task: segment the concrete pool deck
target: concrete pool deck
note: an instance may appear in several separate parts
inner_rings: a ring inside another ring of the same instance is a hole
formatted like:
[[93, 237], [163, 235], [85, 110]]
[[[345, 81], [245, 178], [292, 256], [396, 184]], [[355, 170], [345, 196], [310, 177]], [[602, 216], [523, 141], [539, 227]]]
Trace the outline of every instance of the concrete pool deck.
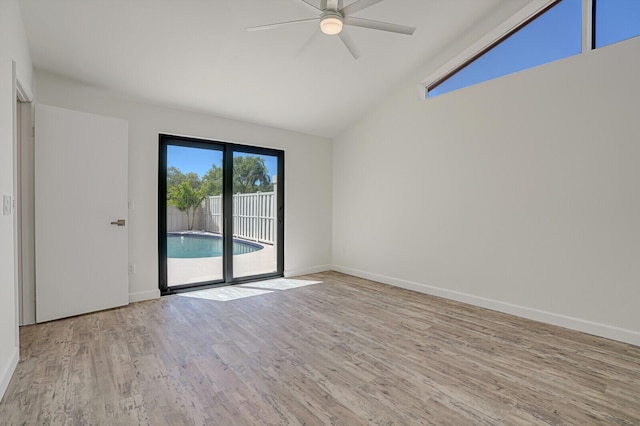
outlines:
[[[167, 272], [168, 286], [172, 286], [202, 282], [222, 279], [222, 257], [209, 257], [205, 258], [167, 258]], [[233, 268], [234, 270], [234, 277], [238, 277], [275, 272], [276, 268], [276, 254], [272, 245], [265, 244], [247, 240], [253, 244], [258, 244], [264, 248], [260, 250], [250, 253], [234, 256]]]

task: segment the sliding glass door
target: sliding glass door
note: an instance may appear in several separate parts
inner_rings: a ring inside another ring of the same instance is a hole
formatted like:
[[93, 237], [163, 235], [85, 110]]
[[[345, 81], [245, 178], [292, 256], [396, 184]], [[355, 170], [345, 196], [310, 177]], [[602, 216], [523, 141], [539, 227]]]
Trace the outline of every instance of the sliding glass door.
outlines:
[[161, 293], [166, 294], [209, 286], [223, 285], [283, 275], [284, 195], [284, 152], [276, 150], [166, 135], [160, 135], [159, 182], [159, 268]]
[[166, 180], [166, 249], [167, 283], [169, 287], [204, 282], [215, 282], [223, 280], [223, 216], [221, 199], [223, 160], [223, 150], [215, 146], [195, 146], [167, 145]]
[[278, 270], [277, 211], [278, 181], [278, 156], [239, 151], [234, 151], [233, 156], [234, 177], [233, 182], [232, 222], [234, 239], [255, 243], [254, 247], [260, 247], [252, 257], [245, 256], [243, 249], [233, 251], [233, 265], [234, 277], [245, 277], [254, 275], [273, 274]]

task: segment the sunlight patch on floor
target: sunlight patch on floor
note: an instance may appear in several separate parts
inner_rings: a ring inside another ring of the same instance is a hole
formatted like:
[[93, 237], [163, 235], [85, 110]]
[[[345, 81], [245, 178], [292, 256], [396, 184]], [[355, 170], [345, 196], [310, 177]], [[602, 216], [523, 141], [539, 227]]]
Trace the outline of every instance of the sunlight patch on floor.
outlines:
[[177, 294], [180, 296], [186, 297], [220, 301], [228, 301], [270, 293], [273, 291], [267, 290], [253, 289], [249, 289], [236, 287], [232, 288], [226, 287], [220, 287], [218, 288], [214, 288]]
[[179, 293], [178, 296], [203, 299], [218, 301], [228, 301], [271, 293], [275, 291], [283, 291], [321, 283], [323, 281], [316, 281], [296, 279], [279, 278], [269, 280], [236, 285], [213, 288], [183, 293]]
[[280, 290], [285, 290], [302, 287], [315, 284], [320, 284], [322, 281], [315, 281], [296, 279], [278, 278], [269, 280], [250, 283], [239, 285], [239, 287], [257, 288], [261, 289]]

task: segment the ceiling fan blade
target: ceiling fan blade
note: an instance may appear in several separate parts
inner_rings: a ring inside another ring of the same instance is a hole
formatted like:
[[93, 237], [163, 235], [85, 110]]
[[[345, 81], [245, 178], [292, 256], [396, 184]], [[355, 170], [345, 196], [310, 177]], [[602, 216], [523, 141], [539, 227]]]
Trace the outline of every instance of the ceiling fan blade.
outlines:
[[301, 55], [303, 51], [304, 51], [317, 39], [320, 34], [322, 34], [320, 30], [318, 29], [314, 31], [310, 38], [304, 43], [295, 55], [295, 57], [297, 57]]
[[344, 18], [344, 24], [349, 25], [372, 29], [379, 30], [408, 35], [412, 35], [416, 28], [402, 25], [383, 22], [348, 16]]
[[302, 2], [318, 11], [322, 12], [323, 10], [310, 1], [308, 0], [301, 0]]
[[308, 18], [310, 19], [305, 19], [289, 21], [270, 24], [245, 28], [248, 31], [255, 31], [268, 30], [291, 24], [295, 24], [304, 22], [317, 21], [320, 19], [318, 18]]
[[352, 14], [381, 2], [382, 0], [358, 0], [348, 5], [340, 10], [345, 17]]
[[322, 11], [325, 11], [327, 8], [327, 0], [321, 0], [321, 2], [320, 7]]
[[360, 52], [351, 38], [345, 30], [342, 30], [338, 35], [340, 39], [345, 46], [349, 51], [353, 57], [354, 59], [358, 59], [360, 55]]

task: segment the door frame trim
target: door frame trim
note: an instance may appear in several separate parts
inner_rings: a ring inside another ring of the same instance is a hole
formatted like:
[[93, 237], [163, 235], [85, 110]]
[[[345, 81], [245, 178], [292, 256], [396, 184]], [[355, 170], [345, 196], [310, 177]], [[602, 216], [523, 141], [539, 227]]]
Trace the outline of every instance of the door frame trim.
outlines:
[[[13, 88], [13, 159], [14, 187], [13, 191], [14, 239], [14, 275], [16, 294], [16, 309], [19, 325], [35, 324], [35, 284], [34, 280], [35, 268], [34, 241], [33, 204], [34, 191], [33, 184], [33, 135], [28, 131], [33, 128], [31, 112], [33, 97], [32, 93], [20, 80], [17, 74], [17, 67], [16, 62], [12, 60]], [[25, 178], [27, 174], [32, 187], [26, 188]], [[26, 156], [27, 147], [30, 147], [30, 157]], [[27, 240], [24, 235], [28, 235], [31, 239]], [[28, 212], [25, 207], [29, 208]]]

